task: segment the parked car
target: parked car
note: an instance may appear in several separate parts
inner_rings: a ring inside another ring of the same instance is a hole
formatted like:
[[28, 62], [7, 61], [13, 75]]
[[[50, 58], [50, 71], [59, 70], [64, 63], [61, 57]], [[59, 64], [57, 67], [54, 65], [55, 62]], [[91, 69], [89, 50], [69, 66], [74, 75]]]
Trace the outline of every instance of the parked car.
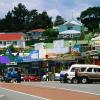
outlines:
[[23, 81], [40, 81], [41, 80], [40, 76], [34, 75], [26, 75], [23, 77]]
[[[94, 80], [98, 79], [96, 80], [100, 79], [100, 73], [99, 71], [97, 75], [95, 75], [97, 74], [92, 71], [93, 68], [100, 68], [100, 66], [96, 65], [84, 64], [75, 64], [71, 66], [68, 70], [66, 74], [67, 74], [66, 78], [68, 83], [79, 83], [77, 82], [86, 83], [90, 81], [88, 80], [96, 79]], [[78, 74], [79, 78], [77, 79], [75, 76], [75, 72], [78, 67], [80, 69], [79, 73], [81, 74]], [[89, 70], [90, 68], [91, 70], [91, 72], [89, 72]], [[95, 76], [98, 76], [98, 78], [96, 77]], [[94, 79], [94, 77], [95, 77], [95, 78]]]
[[54, 79], [55, 81], [59, 81], [60, 79], [60, 73], [55, 73]]
[[78, 75], [79, 78], [78, 78], [80, 82], [84, 84], [90, 82], [95, 82], [99, 81], [100, 83], [100, 67], [96, 66], [90, 66], [86, 68], [84, 72], [79, 72]]
[[60, 81], [61, 83], [66, 81], [63, 79], [65, 78], [65, 74], [67, 73], [67, 70], [62, 70], [60, 73]]

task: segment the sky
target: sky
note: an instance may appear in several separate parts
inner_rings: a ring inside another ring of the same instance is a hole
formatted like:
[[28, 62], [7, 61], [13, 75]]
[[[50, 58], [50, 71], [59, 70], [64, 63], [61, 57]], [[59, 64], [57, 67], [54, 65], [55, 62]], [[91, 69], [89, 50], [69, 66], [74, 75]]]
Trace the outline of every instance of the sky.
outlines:
[[100, 0], [0, 0], [0, 18], [2, 18], [6, 15], [8, 11], [10, 11], [15, 7], [13, 6], [17, 6], [20, 3], [24, 4], [28, 10], [36, 9], [40, 12], [45, 11], [47, 11], [49, 16], [51, 16], [54, 20], [56, 16], [59, 15], [66, 19], [66, 20], [69, 19], [79, 17], [81, 12], [85, 10], [89, 7], [100, 6]]

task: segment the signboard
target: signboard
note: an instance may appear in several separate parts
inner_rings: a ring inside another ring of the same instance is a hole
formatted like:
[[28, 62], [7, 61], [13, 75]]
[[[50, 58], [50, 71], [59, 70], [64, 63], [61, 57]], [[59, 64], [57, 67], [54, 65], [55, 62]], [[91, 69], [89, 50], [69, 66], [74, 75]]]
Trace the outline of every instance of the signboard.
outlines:
[[6, 65], [17, 65], [17, 62], [9, 62], [11, 63], [7, 63]]
[[29, 58], [34, 59], [39, 59], [39, 50], [34, 50], [30, 52], [29, 57]]
[[35, 50], [43, 49], [45, 44], [46, 43], [37, 43], [33, 46], [35, 46]]
[[54, 48], [63, 48], [64, 46], [64, 40], [57, 40], [53, 41]]
[[79, 46], [81, 45], [73, 45], [75, 46], [71, 48], [71, 50], [76, 52], [80, 52], [81, 47]]

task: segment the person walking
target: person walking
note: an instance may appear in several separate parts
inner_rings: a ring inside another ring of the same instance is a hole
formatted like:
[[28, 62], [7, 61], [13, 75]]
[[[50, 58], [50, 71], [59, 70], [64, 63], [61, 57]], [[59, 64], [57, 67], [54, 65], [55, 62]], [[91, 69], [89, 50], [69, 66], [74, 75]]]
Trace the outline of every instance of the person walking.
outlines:
[[19, 70], [17, 73], [17, 80], [16, 78], [17, 82], [17, 83], [21, 83], [21, 72]]

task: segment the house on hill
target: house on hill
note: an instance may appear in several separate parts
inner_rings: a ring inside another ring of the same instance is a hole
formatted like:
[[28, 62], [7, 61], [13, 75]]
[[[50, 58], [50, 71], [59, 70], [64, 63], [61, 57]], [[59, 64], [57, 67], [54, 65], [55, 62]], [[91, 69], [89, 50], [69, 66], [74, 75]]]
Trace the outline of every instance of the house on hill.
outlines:
[[41, 38], [44, 31], [47, 31], [44, 29], [36, 29], [32, 30], [26, 33], [30, 34], [31, 38], [33, 39], [37, 39]]
[[25, 48], [25, 42], [24, 37], [22, 33], [0, 33], [0, 48], [5, 48], [11, 45], [12, 45], [17, 48]]
[[80, 36], [82, 33], [83, 26], [82, 23], [77, 20], [72, 19], [72, 20], [66, 22], [62, 25], [59, 26], [59, 36], [57, 37], [62, 38], [70, 38], [68, 39], [76, 37], [80, 37]]
[[96, 37], [91, 39], [92, 43], [92, 46], [95, 47], [96, 50], [100, 50], [100, 35]]

